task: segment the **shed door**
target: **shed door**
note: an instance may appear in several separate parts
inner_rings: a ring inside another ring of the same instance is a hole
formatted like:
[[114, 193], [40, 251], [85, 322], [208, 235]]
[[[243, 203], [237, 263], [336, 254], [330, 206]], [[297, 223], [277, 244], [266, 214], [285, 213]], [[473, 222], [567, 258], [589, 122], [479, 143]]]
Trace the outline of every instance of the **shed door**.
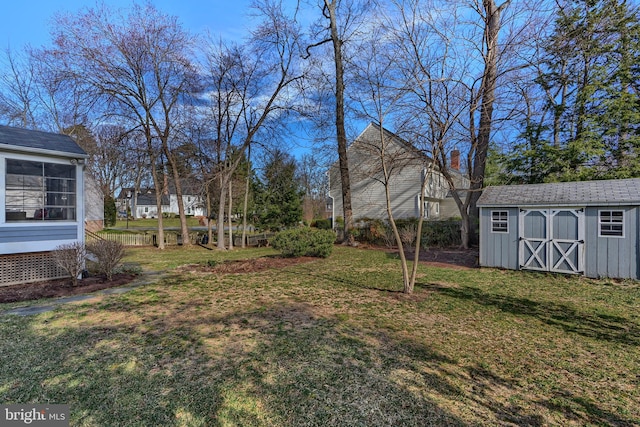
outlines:
[[519, 254], [520, 268], [533, 270], [580, 274], [584, 273], [584, 209], [531, 209], [520, 211], [519, 222]]

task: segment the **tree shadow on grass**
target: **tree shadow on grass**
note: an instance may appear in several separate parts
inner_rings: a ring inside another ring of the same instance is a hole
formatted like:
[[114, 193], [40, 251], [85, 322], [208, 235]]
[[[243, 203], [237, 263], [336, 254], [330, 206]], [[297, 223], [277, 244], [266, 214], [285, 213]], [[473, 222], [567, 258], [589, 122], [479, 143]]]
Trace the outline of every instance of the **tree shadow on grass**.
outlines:
[[[351, 425], [466, 426], [465, 422], [429, 397], [434, 393], [454, 398], [464, 393], [451, 382], [439, 367], [453, 362], [427, 346], [399, 341], [390, 336], [342, 327], [339, 321], [317, 316], [303, 303], [220, 316], [210, 312], [195, 316], [192, 307], [164, 301], [166, 312], [162, 317], [149, 316], [137, 305], [124, 300], [104, 308], [88, 306], [49, 313], [44, 324], [41, 317], [24, 318], [14, 324], [13, 345], [1, 349], [0, 361], [6, 368], [0, 370], [0, 387], [3, 403], [62, 403], [71, 405], [71, 425], [203, 425], [291, 425], [300, 426]], [[433, 366], [433, 372], [423, 372], [417, 367], [423, 363]]]
[[453, 298], [471, 300], [482, 305], [495, 307], [505, 312], [520, 315], [533, 317], [549, 325], [563, 329], [567, 332], [574, 333], [587, 337], [602, 340], [633, 346], [640, 346], [640, 325], [627, 318], [602, 314], [581, 312], [570, 306], [563, 304], [548, 301], [540, 302], [529, 299], [500, 294], [488, 293], [476, 288], [467, 286], [451, 287], [434, 284], [419, 285], [421, 288], [440, 293]]

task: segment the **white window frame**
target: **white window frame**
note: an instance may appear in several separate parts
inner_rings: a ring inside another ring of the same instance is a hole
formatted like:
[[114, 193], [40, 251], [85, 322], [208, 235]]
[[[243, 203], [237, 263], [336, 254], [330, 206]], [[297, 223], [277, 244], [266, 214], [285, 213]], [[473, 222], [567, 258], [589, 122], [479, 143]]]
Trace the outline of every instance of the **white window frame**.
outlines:
[[[598, 236], [605, 238], [625, 238], [625, 211], [621, 209], [602, 209], [598, 211]], [[609, 234], [603, 233], [603, 227], [608, 228], [607, 232], [609, 233], [613, 232], [613, 227], [618, 226], [620, 229], [619, 234]], [[613, 215], [615, 213], [620, 213], [619, 220], [614, 220]], [[603, 220], [603, 213], [608, 213], [608, 220]]]
[[[509, 210], [491, 210], [490, 215], [491, 233], [495, 233], [508, 234], [509, 232]], [[498, 214], [498, 218], [494, 218], [494, 214]], [[504, 214], [505, 218], [502, 218], [502, 214]]]

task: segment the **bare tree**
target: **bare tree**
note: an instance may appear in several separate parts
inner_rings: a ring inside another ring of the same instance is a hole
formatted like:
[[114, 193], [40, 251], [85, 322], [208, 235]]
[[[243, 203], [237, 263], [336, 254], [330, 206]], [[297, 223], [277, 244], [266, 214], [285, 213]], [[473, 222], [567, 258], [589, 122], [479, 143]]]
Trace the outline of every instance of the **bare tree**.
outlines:
[[242, 162], [243, 156], [232, 154], [245, 152], [263, 128], [276, 118], [277, 114], [291, 109], [294, 94], [287, 92], [302, 76], [297, 63], [300, 56], [300, 35], [297, 23], [277, 4], [266, 1], [255, 5], [264, 20], [253, 32], [251, 40], [246, 46], [226, 45], [220, 42], [210, 44], [207, 54], [208, 91], [207, 96], [209, 108], [208, 119], [212, 125], [211, 136], [205, 139], [212, 144], [206, 150], [212, 163], [211, 174], [218, 182], [219, 193], [217, 215], [217, 247], [225, 250], [224, 227], [225, 209], [227, 205], [228, 189], [234, 173]]
[[[322, 0], [321, 7], [323, 17], [328, 24], [319, 26], [323, 29], [315, 36], [325, 38], [307, 47], [307, 57], [310, 56], [311, 49], [330, 42], [333, 50], [334, 79], [335, 125], [338, 159], [340, 173], [344, 228], [344, 236], [345, 240], [350, 238], [349, 230], [353, 229], [353, 215], [351, 199], [351, 190], [347, 152], [348, 143], [345, 122], [345, 44], [350, 35], [356, 34], [366, 21], [366, 12], [371, 2], [355, 0]], [[326, 79], [325, 74], [321, 78]]]
[[35, 115], [36, 103], [35, 83], [34, 71], [33, 66], [28, 57], [20, 56], [16, 54], [7, 48], [4, 52], [4, 59], [1, 63], [3, 72], [0, 72], [0, 83], [2, 86], [0, 93], [0, 116], [7, 124], [32, 129], [39, 128]]
[[[151, 162], [151, 171], [155, 187], [158, 212], [162, 211], [162, 194], [158, 171], [160, 154], [165, 157], [170, 167], [179, 202], [182, 201], [181, 183], [176, 163], [171, 149], [176, 130], [177, 111], [181, 103], [193, 89], [195, 72], [190, 59], [192, 39], [181, 27], [175, 18], [162, 14], [148, 3], [145, 7], [134, 5], [127, 16], [121, 16], [104, 6], [89, 10], [76, 16], [58, 16], [56, 22], [55, 49], [52, 53], [65, 59], [68, 75], [95, 91], [110, 113], [125, 118], [144, 135], [147, 152]], [[184, 244], [189, 244], [187, 223], [183, 203], [178, 203]], [[162, 214], [158, 216], [158, 248], [164, 248], [164, 232], [162, 226]]]
[[[461, 236], [463, 248], [475, 243], [478, 215], [476, 203], [484, 184], [488, 148], [495, 129], [496, 119], [494, 115], [499, 79], [505, 79], [511, 71], [530, 65], [518, 57], [521, 43], [530, 34], [525, 31], [536, 9], [526, 4], [526, 0], [515, 0], [518, 4], [511, 9], [512, 0], [503, 1], [499, 5], [493, 0], [462, 0], [455, 2], [406, 0], [393, 2], [396, 13], [388, 21], [387, 26], [394, 29], [398, 49], [403, 52], [403, 60], [399, 62], [405, 73], [412, 76], [411, 97], [405, 117], [411, 122], [414, 139], [423, 141], [425, 149], [430, 149], [439, 169], [449, 184], [462, 218]], [[452, 150], [459, 150], [466, 159], [460, 171], [451, 170], [448, 159]], [[508, 117], [510, 106], [502, 104], [502, 114]]]

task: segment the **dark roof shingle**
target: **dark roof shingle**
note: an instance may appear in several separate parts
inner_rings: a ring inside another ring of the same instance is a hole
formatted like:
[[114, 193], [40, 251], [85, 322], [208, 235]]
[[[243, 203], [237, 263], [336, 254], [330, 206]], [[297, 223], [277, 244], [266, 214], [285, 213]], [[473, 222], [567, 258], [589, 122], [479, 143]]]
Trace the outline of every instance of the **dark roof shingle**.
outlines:
[[485, 188], [477, 203], [478, 206], [521, 206], [532, 205], [562, 206], [627, 205], [635, 205], [640, 204], [640, 178], [627, 179], [554, 183], [519, 185], [493, 186]]
[[87, 156], [86, 152], [70, 137], [66, 135], [18, 128], [0, 125], [0, 144], [9, 145], [16, 147], [22, 151], [29, 151], [29, 149], [42, 150], [68, 154], [83, 157]]

